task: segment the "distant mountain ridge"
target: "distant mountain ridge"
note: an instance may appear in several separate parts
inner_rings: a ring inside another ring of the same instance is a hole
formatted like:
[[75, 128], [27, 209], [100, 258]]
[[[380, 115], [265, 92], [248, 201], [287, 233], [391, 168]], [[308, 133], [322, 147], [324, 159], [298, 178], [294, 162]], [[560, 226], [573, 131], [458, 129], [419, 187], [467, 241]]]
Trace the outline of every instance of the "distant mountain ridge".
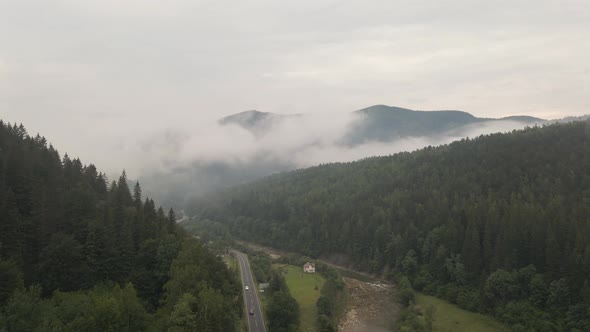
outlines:
[[272, 174], [327, 162], [350, 161], [380, 155], [386, 155], [402, 151], [409, 151], [429, 145], [435, 146], [468, 137], [475, 137], [483, 134], [510, 131], [535, 124], [544, 124], [546, 120], [524, 116], [513, 116], [500, 119], [480, 118], [466, 112], [452, 110], [430, 111], [418, 111], [405, 108], [382, 105], [376, 105], [348, 113], [341, 117], [315, 117], [311, 114], [281, 114], [251, 110], [229, 115], [217, 120], [218, 129], [239, 128], [252, 134], [253, 139], [235, 143], [248, 148], [231, 150], [229, 157], [219, 156], [210, 160], [197, 158], [188, 164], [140, 178], [150, 196], [159, 194], [158, 199], [179, 209], [185, 208], [182, 202], [189, 197], [243, 183]]
[[[510, 121], [522, 123], [526, 125], [543, 123], [547, 120], [534, 117], [517, 115], [497, 119], [493, 118], [479, 118], [467, 112], [454, 110], [426, 111], [421, 111], [386, 105], [376, 105], [352, 112], [359, 118], [344, 135], [342, 143], [346, 145], [355, 145], [370, 141], [387, 142], [406, 137], [417, 137], [438, 135], [473, 124], [497, 121]], [[264, 135], [277, 124], [289, 119], [306, 116], [301, 114], [279, 114], [252, 110], [231, 115], [220, 119], [219, 123], [223, 125], [234, 124], [250, 131], [257, 136]]]
[[428, 111], [418, 111], [404, 108], [381, 105], [376, 105], [354, 112], [360, 116], [360, 120], [346, 136], [345, 142], [352, 145], [370, 141], [388, 142], [396, 139], [408, 137], [435, 136], [473, 124], [495, 121], [510, 121], [521, 122], [525, 124], [542, 123], [546, 121], [542, 119], [525, 116], [514, 116], [500, 119], [486, 118], [478, 118], [467, 112], [454, 110]]
[[273, 126], [285, 120], [303, 116], [300, 114], [288, 114], [284, 115], [267, 112], [262, 112], [254, 110], [249, 110], [224, 117], [218, 120], [218, 123], [222, 125], [227, 125], [234, 124], [248, 130], [257, 136], [261, 136], [271, 130]]

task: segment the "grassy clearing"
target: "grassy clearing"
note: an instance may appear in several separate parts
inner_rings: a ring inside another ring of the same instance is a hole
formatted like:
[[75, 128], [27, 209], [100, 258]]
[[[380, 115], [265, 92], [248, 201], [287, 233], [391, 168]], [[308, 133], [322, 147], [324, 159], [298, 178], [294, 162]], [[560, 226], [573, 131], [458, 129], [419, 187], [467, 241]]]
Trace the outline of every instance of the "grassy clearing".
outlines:
[[461, 309], [457, 306], [437, 298], [417, 293], [416, 298], [417, 304], [425, 308], [432, 304], [436, 308], [434, 324], [434, 331], [438, 331], [445, 332], [449, 331], [458, 332], [468, 332], [475, 331], [482, 332], [509, 331], [509, 329], [505, 326], [491, 317], [471, 312]]
[[226, 264], [230, 270], [234, 271], [234, 273], [237, 272], [239, 278], [240, 274], [239, 275], [240, 271], [237, 259], [235, 256], [227, 254], [229, 255], [223, 255], [223, 260]]
[[317, 274], [307, 274], [302, 272], [302, 268], [294, 266], [278, 264], [276, 264], [272, 267], [277, 268], [281, 267], [288, 272], [284, 275], [287, 285], [292, 295], [296, 300], [299, 306], [301, 314], [300, 331], [315, 331], [316, 329], [317, 312], [316, 303], [320, 295], [320, 291], [325, 281], [321, 275]]

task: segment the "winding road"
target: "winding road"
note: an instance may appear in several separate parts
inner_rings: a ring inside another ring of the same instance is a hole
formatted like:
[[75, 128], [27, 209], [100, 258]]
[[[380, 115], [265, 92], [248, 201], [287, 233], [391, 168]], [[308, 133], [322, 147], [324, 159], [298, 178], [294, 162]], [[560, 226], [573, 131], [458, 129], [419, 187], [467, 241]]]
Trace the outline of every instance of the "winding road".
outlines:
[[[255, 285], [254, 279], [253, 279], [248, 259], [246, 255], [237, 251], [232, 251], [238, 260], [241, 272], [241, 277], [243, 286], [244, 298], [247, 320], [248, 318], [248, 326], [249, 332], [267, 332], [265, 325], [262, 312]], [[246, 291], [246, 285], [250, 289]], [[253, 315], [249, 313], [253, 309]]]

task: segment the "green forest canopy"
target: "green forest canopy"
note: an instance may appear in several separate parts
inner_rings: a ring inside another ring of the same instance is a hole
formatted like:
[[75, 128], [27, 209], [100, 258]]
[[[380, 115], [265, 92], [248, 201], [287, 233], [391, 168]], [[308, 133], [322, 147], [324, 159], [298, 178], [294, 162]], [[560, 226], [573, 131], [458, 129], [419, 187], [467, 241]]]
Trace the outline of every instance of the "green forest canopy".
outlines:
[[174, 213], [171, 209], [167, 214], [149, 198], [143, 200], [139, 183], [130, 190], [125, 172], [115, 181], [108, 183], [105, 175], [97, 171], [94, 165], [83, 165], [80, 160], [63, 157], [41, 136], [30, 137], [24, 127], [0, 122], [0, 331], [186, 331], [233, 331], [241, 314], [240, 283], [222, 261], [195, 240], [187, 236], [176, 226]]
[[201, 199], [195, 203], [193, 211], [199, 218], [216, 221], [242, 239], [313, 256], [345, 255], [355, 268], [376, 273], [406, 274], [416, 288], [449, 300], [467, 309], [491, 313], [518, 329], [552, 330], [571, 329], [590, 330], [590, 121], [530, 128], [505, 134], [493, 134], [409, 153], [399, 153], [393, 156], [368, 158], [357, 162], [328, 164], [273, 176]]

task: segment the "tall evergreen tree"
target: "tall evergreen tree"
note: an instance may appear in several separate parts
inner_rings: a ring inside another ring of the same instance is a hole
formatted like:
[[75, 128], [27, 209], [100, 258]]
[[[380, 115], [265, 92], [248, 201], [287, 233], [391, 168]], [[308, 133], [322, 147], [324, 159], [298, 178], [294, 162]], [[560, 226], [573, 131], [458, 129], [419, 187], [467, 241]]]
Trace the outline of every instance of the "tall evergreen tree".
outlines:
[[174, 233], [174, 232], [176, 225], [176, 217], [174, 212], [172, 208], [171, 208], [168, 213], [168, 227], [167, 229], [169, 233]]
[[[143, 204], [139, 184], [134, 187], [133, 197], [129, 191], [126, 172], [108, 186], [108, 178], [91, 164], [86, 166], [77, 158], [63, 157], [39, 135], [29, 136], [23, 126], [6, 124], [0, 120], [0, 330], [17, 331], [63, 330], [68, 331], [134, 331], [174, 328], [166, 315], [153, 315], [165, 299], [163, 286], [171, 277], [170, 267], [177, 256], [184, 238], [182, 233], [176, 232], [169, 218], [175, 214], [171, 210], [168, 216], [148, 198]], [[197, 299], [196, 305], [209, 330], [234, 331], [240, 303], [235, 301], [240, 291], [237, 281], [220, 260], [204, 248], [200, 251], [199, 274], [191, 276], [190, 282], [200, 286], [207, 285], [206, 292], [190, 293]], [[175, 271], [182, 271], [185, 265], [193, 265], [189, 260], [175, 264]], [[138, 293], [129, 281], [137, 283]], [[211, 310], [204, 309], [209, 304]]]

